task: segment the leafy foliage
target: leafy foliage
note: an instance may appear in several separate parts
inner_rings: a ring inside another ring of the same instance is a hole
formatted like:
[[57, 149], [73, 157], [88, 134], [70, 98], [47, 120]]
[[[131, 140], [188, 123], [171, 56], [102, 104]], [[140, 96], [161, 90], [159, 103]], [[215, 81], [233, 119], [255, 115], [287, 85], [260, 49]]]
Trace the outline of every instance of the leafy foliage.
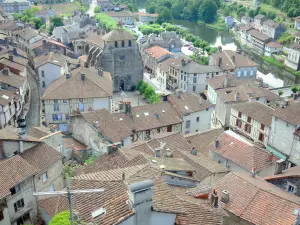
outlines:
[[87, 158], [84, 162], [84, 164], [89, 165], [93, 163], [97, 158], [96, 156], [91, 156]]
[[284, 92], [283, 90], [279, 90], [278, 93], [279, 96], [281, 96], [285, 93]]
[[294, 93], [296, 93], [300, 90], [299, 89], [297, 86], [293, 86], [291, 89], [291, 91]]
[[20, 21], [30, 23], [34, 25], [35, 29], [39, 29], [42, 25], [42, 22], [40, 18], [35, 18], [35, 12], [39, 11], [40, 10], [36, 7], [32, 7], [32, 8], [24, 10], [24, 12], [22, 13], [17, 13], [13, 14], [14, 19], [17, 20], [22, 20]]
[[300, 15], [300, 0], [261, 0], [262, 3], [269, 4], [281, 10], [286, 13], [290, 17], [296, 17]]
[[94, 8], [94, 13], [97, 14], [95, 13], [100, 13], [101, 12], [101, 8], [98, 6]]
[[211, 23], [215, 20], [217, 11], [218, 8], [216, 3], [212, 0], [203, 0], [202, 4], [200, 5], [199, 12], [199, 19], [207, 23]]
[[[71, 225], [70, 219], [70, 215], [69, 211], [63, 211], [55, 215], [49, 223], [49, 225]], [[77, 225], [77, 222], [74, 223]]]
[[95, 15], [95, 18], [96, 20], [102, 28], [103, 28], [107, 31], [110, 31], [116, 28], [117, 28], [117, 22], [111, 17], [106, 14], [102, 13], [99, 13]]
[[140, 93], [144, 95], [144, 97], [148, 99], [151, 104], [155, 103], [159, 103], [160, 101], [160, 95], [156, 94], [154, 88], [150, 85], [147, 83], [143, 81], [140, 81], [137, 86], [138, 89]]

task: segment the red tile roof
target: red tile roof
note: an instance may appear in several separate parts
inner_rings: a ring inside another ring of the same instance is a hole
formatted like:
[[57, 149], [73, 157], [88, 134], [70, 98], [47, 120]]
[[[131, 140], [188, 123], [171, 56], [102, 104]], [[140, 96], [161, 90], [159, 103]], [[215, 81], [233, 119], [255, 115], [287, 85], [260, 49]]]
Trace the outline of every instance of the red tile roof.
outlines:
[[167, 55], [173, 55], [172, 53], [165, 49], [158, 46], [154, 46], [150, 48], [144, 50], [146, 54], [147, 54], [153, 58], [155, 59], [159, 59]]
[[290, 168], [286, 170], [279, 174], [266, 177], [264, 179], [268, 181], [275, 180], [283, 179], [296, 178], [300, 178], [300, 166], [297, 166]]

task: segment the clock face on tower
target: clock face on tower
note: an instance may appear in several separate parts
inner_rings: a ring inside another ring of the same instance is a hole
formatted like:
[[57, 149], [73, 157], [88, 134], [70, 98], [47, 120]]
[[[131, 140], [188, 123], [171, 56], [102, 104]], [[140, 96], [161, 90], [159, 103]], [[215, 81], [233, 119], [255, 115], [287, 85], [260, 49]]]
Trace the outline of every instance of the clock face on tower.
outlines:
[[125, 59], [125, 55], [119, 55], [119, 59], [120, 61], [124, 61]]

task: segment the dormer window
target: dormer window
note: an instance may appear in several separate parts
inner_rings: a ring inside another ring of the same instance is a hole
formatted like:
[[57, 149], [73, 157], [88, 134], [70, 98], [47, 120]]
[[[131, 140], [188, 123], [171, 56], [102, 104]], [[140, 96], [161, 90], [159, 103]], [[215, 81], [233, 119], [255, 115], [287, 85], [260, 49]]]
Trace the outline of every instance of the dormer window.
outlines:
[[125, 47], [125, 43], [126, 42], [122, 41], [122, 47]]
[[118, 43], [119, 42], [115, 41], [115, 48], [118, 48]]

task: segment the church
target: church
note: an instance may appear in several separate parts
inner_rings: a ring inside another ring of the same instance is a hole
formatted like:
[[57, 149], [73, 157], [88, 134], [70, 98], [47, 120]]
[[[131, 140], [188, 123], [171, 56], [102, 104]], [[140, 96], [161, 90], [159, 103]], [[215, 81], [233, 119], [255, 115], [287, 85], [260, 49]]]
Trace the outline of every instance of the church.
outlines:
[[129, 32], [121, 28], [118, 28], [108, 33], [101, 35], [100, 31], [91, 31], [87, 34], [87, 38], [75, 41], [74, 44], [74, 49], [77, 54], [81, 56], [86, 66], [94, 66], [96, 69], [106, 71], [111, 73], [113, 81], [113, 91], [116, 92], [122, 90], [131, 90], [132, 86], [137, 85], [139, 81], [143, 79], [143, 64], [141, 55], [135, 37]]

